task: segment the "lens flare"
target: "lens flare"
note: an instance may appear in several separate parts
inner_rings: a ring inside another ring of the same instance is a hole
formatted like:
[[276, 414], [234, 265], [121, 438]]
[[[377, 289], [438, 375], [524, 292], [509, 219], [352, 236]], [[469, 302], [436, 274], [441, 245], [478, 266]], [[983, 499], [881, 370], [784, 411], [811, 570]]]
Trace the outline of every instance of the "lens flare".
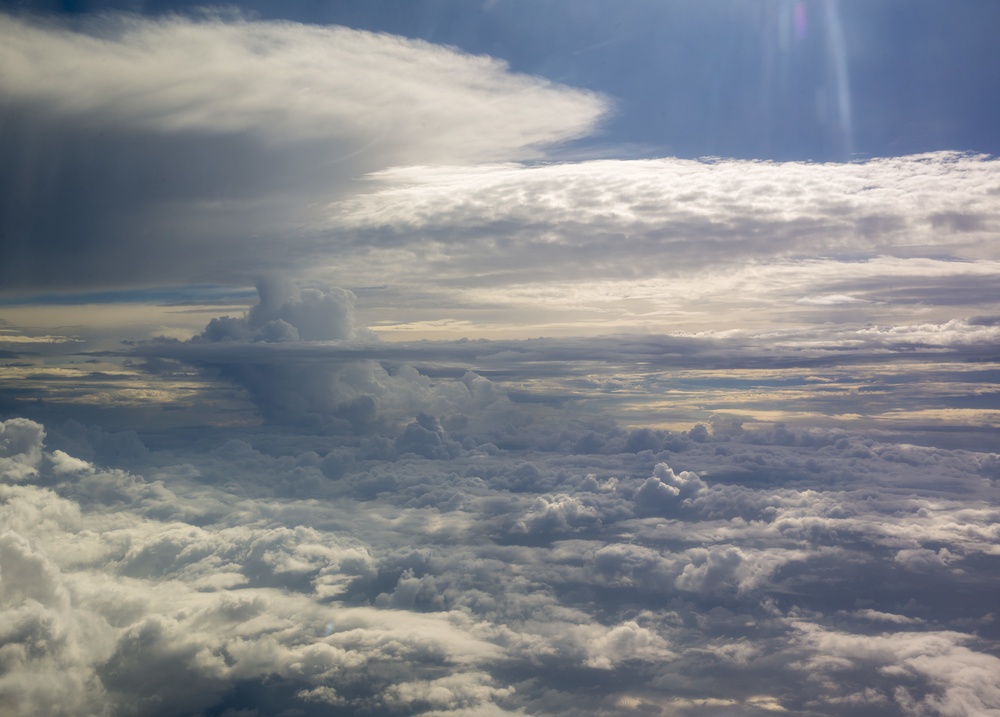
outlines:
[[842, 148], [849, 157], [853, 152], [853, 128], [850, 87], [847, 59], [847, 53], [840, 13], [837, 0], [826, 0], [824, 5], [827, 34], [827, 46], [833, 71], [836, 95], [836, 121]]
[[808, 33], [806, 5], [804, 1], [799, 0], [794, 7], [793, 14], [794, 37], [797, 42], [803, 41], [806, 37]]

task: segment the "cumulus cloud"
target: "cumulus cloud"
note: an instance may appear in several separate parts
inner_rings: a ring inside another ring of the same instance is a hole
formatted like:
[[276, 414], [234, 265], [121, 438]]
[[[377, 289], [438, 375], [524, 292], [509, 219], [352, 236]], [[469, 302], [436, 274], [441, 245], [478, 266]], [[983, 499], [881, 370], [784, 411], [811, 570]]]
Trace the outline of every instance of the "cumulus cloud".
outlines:
[[[858, 667], [876, 669], [889, 677], [899, 680], [900, 684], [890, 691], [869, 693], [869, 699], [857, 701], [874, 703], [885, 702], [889, 695], [902, 713], [916, 715], [945, 714], [966, 715], [991, 714], [1000, 709], [1000, 693], [990, 676], [1000, 665], [995, 656], [970, 649], [966, 646], [967, 636], [949, 632], [902, 633], [860, 637], [804, 625], [802, 640], [814, 643], [825, 654], [809, 664], [819, 672], [812, 679], [822, 685], [823, 678]], [[818, 706], [824, 702], [821, 698], [813, 703]]]
[[691, 499], [706, 492], [707, 487], [697, 474], [684, 470], [679, 476], [665, 463], [658, 463], [655, 468], [653, 474], [636, 490], [634, 498], [638, 512], [646, 514], [654, 514], [671, 511], [675, 506], [690, 505]]
[[[290, 708], [309, 714], [389, 710], [401, 714], [623, 714], [660, 709], [693, 716], [737, 708], [750, 715], [771, 713], [988, 714], [999, 707], [995, 690], [995, 572], [983, 569], [998, 555], [997, 485], [980, 470], [989, 454], [893, 445], [858, 436], [720, 431], [685, 442], [658, 437], [674, 449], [574, 454], [531, 446], [512, 451], [454, 444], [446, 453], [407, 451], [391, 463], [365, 459], [363, 444], [301, 442], [260, 431], [206, 452], [189, 448], [124, 452], [134, 470], [104, 468], [45, 443], [45, 429], [29, 420], [4, 421], [4, 436], [17, 436], [2, 467], [0, 561], [2, 693], [11, 714], [183, 714], [198, 712], [278, 714]], [[445, 432], [430, 416], [413, 420], [430, 435]], [[89, 443], [88, 433], [74, 432], [78, 447]], [[323, 470], [332, 455], [338, 470]]]
[[[220, 376], [244, 388], [265, 420], [320, 432], [389, 435], [395, 440], [395, 451], [440, 458], [453, 454], [458, 445], [448, 437], [446, 427], [465, 428], [471, 415], [488, 408], [496, 412], [509, 403], [503, 391], [481, 376], [468, 372], [459, 380], [433, 380], [402, 361], [387, 362], [388, 368], [371, 357], [384, 356], [391, 361], [392, 348], [383, 349], [377, 334], [358, 324], [355, 315], [355, 295], [346, 289], [303, 288], [278, 276], [258, 282], [259, 302], [241, 317], [222, 316], [209, 321], [203, 332], [185, 343], [151, 343], [142, 349], [145, 354], [178, 357], [218, 372]], [[307, 353], [294, 354], [300, 348]]]
[[24, 480], [36, 474], [41, 458], [41, 443], [45, 432], [39, 424], [23, 419], [13, 419], [0, 424], [0, 467], [9, 479]]
[[[341, 289], [323, 291], [316, 289], [300, 289], [286, 279], [278, 278], [261, 281], [258, 285], [259, 303], [251, 309], [247, 317], [248, 328], [255, 329], [254, 339], [267, 341], [280, 340], [295, 340], [295, 338], [284, 339], [284, 331], [291, 331], [293, 336], [305, 341], [353, 339], [362, 336], [375, 337], [354, 325], [354, 306], [355, 298], [351, 292]], [[281, 336], [277, 339], [273, 338], [267, 328], [276, 324], [278, 328], [273, 330]]]

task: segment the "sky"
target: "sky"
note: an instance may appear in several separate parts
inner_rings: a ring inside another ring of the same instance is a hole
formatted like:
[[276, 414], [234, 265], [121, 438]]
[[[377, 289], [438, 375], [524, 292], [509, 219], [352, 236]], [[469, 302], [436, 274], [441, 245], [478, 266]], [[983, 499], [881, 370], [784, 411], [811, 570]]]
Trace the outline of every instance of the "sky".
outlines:
[[0, 1], [0, 712], [14, 716], [259, 717], [386, 715], [390, 717], [762, 717], [1000, 717], [1000, 247], [1000, 6], [992, 0], [628, 0], [372, 0], [205, 3]]

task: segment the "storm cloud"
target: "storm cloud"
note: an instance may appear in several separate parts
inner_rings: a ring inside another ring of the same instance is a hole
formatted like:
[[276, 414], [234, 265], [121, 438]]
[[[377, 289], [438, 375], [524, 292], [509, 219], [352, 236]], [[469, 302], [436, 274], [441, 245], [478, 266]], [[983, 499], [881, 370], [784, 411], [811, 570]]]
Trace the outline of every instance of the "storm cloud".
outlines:
[[542, 156], [544, 146], [589, 132], [607, 108], [600, 96], [510, 72], [502, 62], [402, 38], [341, 28], [323, 28], [288, 22], [254, 22], [224, 14], [207, 13], [199, 18], [167, 16], [157, 19], [109, 14], [72, 21], [0, 15], [0, 90], [5, 116], [0, 141], [3, 232], [2, 276], [5, 286], [88, 289], [253, 277], [253, 270], [239, 259], [251, 253], [282, 261], [288, 243], [315, 234], [316, 208], [346, 193], [358, 176], [392, 166], [447, 161], [520, 160]]

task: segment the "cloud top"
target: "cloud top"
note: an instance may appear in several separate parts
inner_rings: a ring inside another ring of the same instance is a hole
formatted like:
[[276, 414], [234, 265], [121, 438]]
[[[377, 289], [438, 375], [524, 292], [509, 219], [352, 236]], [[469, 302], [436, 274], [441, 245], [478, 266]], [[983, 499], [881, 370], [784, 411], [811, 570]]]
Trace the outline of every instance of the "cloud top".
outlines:
[[[590, 133], [609, 109], [606, 98], [510, 71], [503, 62], [420, 41], [347, 29], [216, 16], [147, 18], [107, 14], [67, 22], [0, 14], [0, 106], [5, 114], [0, 134], [0, 281], [4, 286], [55, 289], [246, 281], [263, 270], [312, 261], [295, 244], [305, 233], [313, 237], [327, 205], [353, 190], [357, 178], [398, 165], [537, 160], [552, 146]], [[326, 237], [324, 254], [338, 242]]]
[[173, 16], [158, 19], [107, 15], [75, 27], [0, 16], [0, 91], [10, 101], [34, 105], [50, 115], [166, 133], [252, 133], [270, 144], [347, 137], [363, 148], [370, 144], [395, 148], [403, 162], [536, 155], [542, 145], [586, 135], [606, 109], [606, 101], [593, 94], [558, 86], [541, 79], [510, 73], [504, 62], [414, 40], [338, 27], [309, 26], [290, 22], [254, 22], [209, 15], [199, 20]]

